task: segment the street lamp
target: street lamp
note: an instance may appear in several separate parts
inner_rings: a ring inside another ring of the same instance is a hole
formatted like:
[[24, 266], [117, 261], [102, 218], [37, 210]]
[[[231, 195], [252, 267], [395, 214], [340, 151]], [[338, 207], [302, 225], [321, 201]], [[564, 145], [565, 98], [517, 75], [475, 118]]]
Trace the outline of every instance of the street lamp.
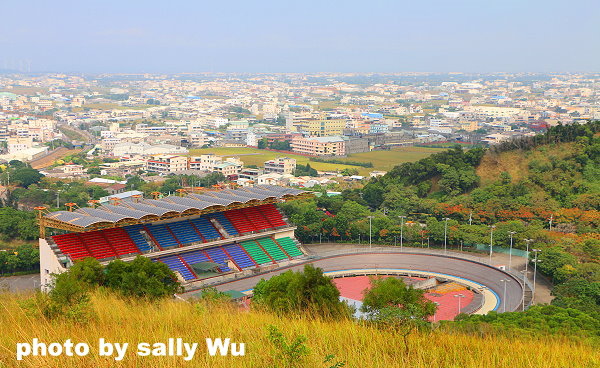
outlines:
[[458, 298], [458, 314], [462, 313], [461, 312], [461, 299], [462, 299], [466, 296], [462, 294], [456, 294], [458, 295], [454, 295], [454, 297]]
[[492, 263], [493, 245], [493, 232], [495, 227], [496, 227], [495, 225], [491, 225], [490, 228], [490, 245], [489, 262], [490, 266]]
[[524, 240], [526, 243], [526, 257], [525, 272], [529, 271], [528, 270], [529, 254], [529, 244], [534, 240], [532, 239], [524, 239]]
[[510, 239], [509, 259], [509, 267], [508, 265], [509, 270], [511, 269], [512, 261], [512, 257], [513, 239], [513, 235], [517, 232], [513, 231], [509, 231]]
[[542, 251], [538, 249], [532, 249], [532, 253], [533, 251], [535, 255], [534, 262], [534, 267], [533, 284], [532, 299], [531, 304], [533, 305], [534, 303], [536, 287], [536, 278], [537, 270], [538, 256], [538, 252]]
[[506, 312], [506, 290], [507, 286], [506, 286], [509, 281], [505, 279], [501, 279], [500, 282], [502, 282], [504, 284], [503, 293], [503, 313]]
[[403, 233], [404, 219], [407, 217], [402, 215], [401, 216], [397, 216], [401, 219], [401, 228], [400, 245], [400, 249], [402, 253], [403, 245]]
[[522, 311], [526, 310], [525, 309], [525, 292], [527, 281], [527, 275], [528, 271], [524, 270], [519, 271], [523, 274], [523, 286], [522, 291], [523, 289], [522, 296]]
[[368, 216], [369, 220], [369, 247], [370, 251], [372, 247], [372, 218], [373, 220], [374, 216]]
[[445, 217], [447, 218], [442, 219], [445, 221], [444, 232], [444, 254], [448, 253], [447, 252], [447, 225], [449, 218]]

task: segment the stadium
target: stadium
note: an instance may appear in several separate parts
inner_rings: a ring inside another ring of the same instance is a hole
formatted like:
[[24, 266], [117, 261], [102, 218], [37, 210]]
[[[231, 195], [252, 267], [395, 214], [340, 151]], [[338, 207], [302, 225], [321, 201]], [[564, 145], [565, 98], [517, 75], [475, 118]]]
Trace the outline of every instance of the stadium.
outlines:
[[92, 201], [90, 207], [80, 208], [73, 204], [67, 204], [70, 210], [51, 212], [39, 207], [41, 285], [49, 285], [53, 274], [64, 272], [78, 260], [88, 257], [97, 258], [103, 265], [117, 259], [129, 261], [140, 255], [165, 264], [177, 275], [185, 290], [179, 297], [186, 298], [195, 296], [200, 290], [209, 286], [228, 293], [235, 298], [245, 301], [258, 281], [289, 270], [300, 270], [307, 262], [319, 267], [334, 279], [342, 297], [352, 304], [359, 306], [362, 292], [369, 284], [367, 275], [378, 275], [402, 278], [406, 283], [427, 291], [426, 297], [438, 304], [437, 319], [451, 319], [459, 313], [485, 314], [490, 311], [515, 311], [526, 306], [530, 288], [517, 277], [498, 267], [461, 256], [392, 248], [365, 248], [342, 251], [336, 248], [325, 252], [320, 248], [301, 244], [294, 236], [295, 228], [277, 208], [276, 203], [313, 196], [310, 192], [289, 188], [265, 185], [253, 187], [208, 190], [204, 188], [179, 191], [178, 195], [149, 199], [138, 196], [98, 206]]

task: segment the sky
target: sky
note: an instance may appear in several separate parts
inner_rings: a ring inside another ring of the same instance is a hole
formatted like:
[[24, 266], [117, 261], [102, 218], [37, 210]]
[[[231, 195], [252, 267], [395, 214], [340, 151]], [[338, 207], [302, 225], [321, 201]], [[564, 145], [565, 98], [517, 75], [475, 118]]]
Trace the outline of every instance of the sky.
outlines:
[[193, 0], [145, 1], [131, 0], [71, 1], [61, 0], [3, 0], [0, 9], [0, 68], [14, 68], [67, 73], [142, 73], [227, 72], [271, 73], [296, 72], [373, 72], [382, 73], [405, 72], [600, 72], [600, 0], [506, 0], [502, 1], [468, 0], [363, 0], [322, 0], [318, 1], [260, 0]]

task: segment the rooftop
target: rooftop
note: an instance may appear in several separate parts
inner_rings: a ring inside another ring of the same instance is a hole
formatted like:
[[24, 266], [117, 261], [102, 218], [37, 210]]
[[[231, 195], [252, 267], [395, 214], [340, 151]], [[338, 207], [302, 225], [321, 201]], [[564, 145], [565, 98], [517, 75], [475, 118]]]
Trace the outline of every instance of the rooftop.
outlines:
[[72, 211], [59, 211], [46, 213], [40, 218], [41, 226], [74, 231], [87, 231], [110, 227], [119, 227], [139, 223], [157, 221], [168, 218], [190, 216], [206, 213], [222, 211], [239, 207], [256, 205], [266, 202], [273, 202], [292, 199], [306, 194], [307, 192], [291, 188], [269, 185], [260, 186], [189, 193], [183, 196], [169, 196], [159, 199], [127, 198], [120, 200], [118, 195], [110, 196], [118, 199], [112, 204], [107, 204], [94, 208], [90, 207], [78, 208]]

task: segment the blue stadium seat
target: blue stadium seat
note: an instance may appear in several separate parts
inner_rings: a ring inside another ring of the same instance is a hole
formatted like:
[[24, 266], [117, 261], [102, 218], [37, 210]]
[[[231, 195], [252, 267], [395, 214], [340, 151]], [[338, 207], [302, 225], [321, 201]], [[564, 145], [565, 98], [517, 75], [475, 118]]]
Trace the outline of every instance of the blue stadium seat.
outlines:
[[238, 235], [238, 232], [228, 219], [226, 218], [222, 212], [217, 212], [219, 213], [214, 213], [210, 215], [210, 217], [215, 218], [227, 232], [229, 235], [234, 236]]
[[199, 234], [193, 228], [188, 221], [180, 221], [178, 222], [170, 223], [166, 225], [175, 235], [179, 241], [183, 244], [189, 244], [194, 243], [203, 242], [203, 240]]
[[[124, 227], [125, 230], [133, 241], [139, 250], [143, 252], [147, 252], [152, 250], [152, 248], [145, 239], [143, 235], [141, 235], [140, 230], [144, 230], [143, 229], [142, 225], [133, 225]], [[146, 225], [150, 228], [152, 225]]]
[[227, 262], [226, 264], [225, 260], [230, 258], [226, 255], [221, 247], [213, 247], [215, 248], [210, 248], [205, 250], [205, 251], [208, 255], [213, 261], [213, 262], [218, 263], [221, 265], [219, 269], [224, 272], [230, 271], [232, 270], [228, 267], [227, 266]]
[[180, 245], [174, 237], [171, 234], [166, 227], [165, 224], [156, 224], [149, 227], [150, 232], [162, 248], [168, 248], [177, 247]]
[[189, 264], [195, 264], [203, 262], [211, 262], [208, 258], [202, 251], [198, 250], [197, 251], [193, 251], [184, 253], [181, 254], [181, 257]]
[[157, 259], [157, 260], [166, 264], [174, 271], [178, 271], [182, 275], [185, 280], [191, 280], [196, 278], [185, 265], [182, 261], [176, 254], [172, 256], [161, 257]]
[[215, 240], [221, 238], [221, 234], [217, 230], [207, 217], [203, 216], [189, 221], [202, 233], [202, 234], [207, 241]]
[[245, 268], [252, 267], [256, 265], [249, 257], [245, 251], [237, 244], [232, 244], [221, 247], [233, 258], [233, 260], [236, 264], [243, 269]]

